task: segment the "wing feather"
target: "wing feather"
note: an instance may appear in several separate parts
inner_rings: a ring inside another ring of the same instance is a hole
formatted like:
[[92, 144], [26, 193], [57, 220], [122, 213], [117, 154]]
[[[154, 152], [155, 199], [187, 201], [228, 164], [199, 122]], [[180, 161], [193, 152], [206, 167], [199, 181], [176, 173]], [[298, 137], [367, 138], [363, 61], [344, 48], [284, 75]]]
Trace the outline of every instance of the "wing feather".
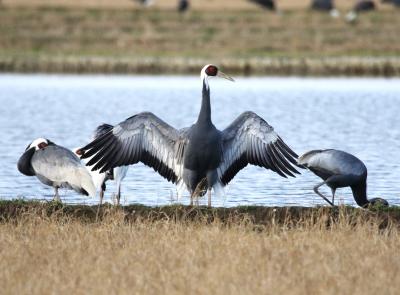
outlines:
[[238, 172], [248, 164], [255, 165], [270, 169], [283, 177], [292, 176], [299, 173], [294, 166], [302, 167], [297, 164], [297, 154], [285, 144], [285, 143], [268, 123], [256, 114], [252, 112], [245, 112], [238, 117], [235, 121], [222, 132], [223, 142], [223, 158], [218, 169], [219, 177], [223, 184], [227, 184]]
[[83, 158], [92, 157], [87, 165], [94, 165], [92, 170], [106, 171], [116, 167], [138, 163], [139, 161], [152, 168], [165, 178], [174, 183], [178, 182], [182, 178], [183, 168], [183, 153], [186, 142], [186, 130], [177, 130], [166, 123], [153, 114], [148, 112], [143, 112], [131, 117], [110, 129], [107, 130], [101, 135], [83, 148], [84, 153]]

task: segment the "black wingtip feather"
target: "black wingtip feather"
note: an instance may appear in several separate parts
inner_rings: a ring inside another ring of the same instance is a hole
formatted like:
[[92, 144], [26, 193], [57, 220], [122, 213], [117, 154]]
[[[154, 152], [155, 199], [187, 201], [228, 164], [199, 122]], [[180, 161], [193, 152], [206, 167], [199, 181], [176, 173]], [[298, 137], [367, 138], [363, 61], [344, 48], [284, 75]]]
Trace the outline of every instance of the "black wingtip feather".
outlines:
[[279, 152], [274, 144], [271, 144], [271, 150], [273, 151], [274, 155], [280, 164], [281, 170], [287, 175], [292, 176], [290, 177], [295, 177], [295, 175], [289, 170], [292, 168], [291, 166]]

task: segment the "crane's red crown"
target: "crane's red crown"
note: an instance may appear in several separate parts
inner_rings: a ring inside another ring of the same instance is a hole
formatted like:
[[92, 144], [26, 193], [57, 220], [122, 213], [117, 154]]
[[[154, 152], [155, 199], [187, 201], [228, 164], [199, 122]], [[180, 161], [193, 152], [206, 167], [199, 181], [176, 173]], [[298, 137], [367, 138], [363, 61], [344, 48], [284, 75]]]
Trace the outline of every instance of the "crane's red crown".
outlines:
[[218, 68], [217, 67], [213, 65], [210, 65], [206, 68], [205, 73], [209, 76], [216, 76], [218, 72]]

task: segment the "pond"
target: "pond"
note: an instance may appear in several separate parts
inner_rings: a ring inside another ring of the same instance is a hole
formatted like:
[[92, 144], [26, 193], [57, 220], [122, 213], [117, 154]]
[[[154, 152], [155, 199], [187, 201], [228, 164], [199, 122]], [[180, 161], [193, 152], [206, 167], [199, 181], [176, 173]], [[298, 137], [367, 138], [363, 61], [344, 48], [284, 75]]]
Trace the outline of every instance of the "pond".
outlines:
[[[368, 168], [368, 193], [370, 197], [385, 197], [391, 204], [400, 205], [400, 79], [350, 78], [238, 78], [235, 83], [217, 79], [210, 81], [213, 123], [222, 130], [244, 111], [252, 110], [265, 119], [294, 151], [300, 154], [312, 149], [333, 148], [345, 150], [362, 159]], [[72, 149], [88, 143], [92, 132], [99, 123], [116, 124], [138, 112], [149, 110], [176, 128], [190, 126], [197, 118], [201, 100], [201, 83], [199, 77], [163, 76], [89, 76], [67, 75], [26, 75], [4, 74], [0, 76], [0, 122], [1, 134], [0, 157], [0, 199], [22, 198], [51, 200], [54, 189], [43, 185], [34, 177], [27, 177], [19, 173], [16, 167], [17, 160], [31, 141], [39, 137], [46, 137], [59, 144]], [[326, 203], [313, 193], [312, 187], [321, 180], [308, 171], [302, 170], [302, 174], [296, 178], [285, 179], [269, 170], [247, 165], [226, 188], [226, 197], [213, 199], [213, 206], [255, 205], [278, 206], [289, 206], [293, 205], [312, 206]], [[187, 204], [190, 199], [186, 196], [177, 201], [175, 186], [165, 180], [150, 168], [138, 163], [130, 169], [122, 187], [122, 200], [124, 204], [137, 203], [148, 205]], [[79, 195], [71, 191], [61, 190], [61, 199], [67, 203], [97, 204], [98, 200]], [[338, 189], [336, 200], [344, 204], [355, 205], [350, 188]], [[105, 200], [109, 202], [115, 189], [114, 183], [109, 181]], [[323, 192], [330, 195], [330, 190], [324, 187]], [[205, 198], [200, 203], [206, 204]]]

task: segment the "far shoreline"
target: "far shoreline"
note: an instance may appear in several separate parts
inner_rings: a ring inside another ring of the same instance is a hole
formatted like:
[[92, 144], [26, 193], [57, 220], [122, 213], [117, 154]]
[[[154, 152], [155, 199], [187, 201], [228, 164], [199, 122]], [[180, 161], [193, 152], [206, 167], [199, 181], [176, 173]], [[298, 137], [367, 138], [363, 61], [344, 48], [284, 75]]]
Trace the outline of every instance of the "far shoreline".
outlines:
[[[200, 58], [140, 58], [84, 57], [8, 57], [2, 56], [0, 60], [0, 73], [41, 73], [64, 74], [117, 74], [156, 75], [197, 75], [201, 68], [211, 60]], [[346, 56], [342, 57], [313, 57], [295, 58], [291, 57], [269, 58], [223, 59], [217, 64], [231, 75], [250, 76], [294, 76], [317, 77], [343, 76], [350, 77], [400, 77], [400, 57], [357, 57]]]

